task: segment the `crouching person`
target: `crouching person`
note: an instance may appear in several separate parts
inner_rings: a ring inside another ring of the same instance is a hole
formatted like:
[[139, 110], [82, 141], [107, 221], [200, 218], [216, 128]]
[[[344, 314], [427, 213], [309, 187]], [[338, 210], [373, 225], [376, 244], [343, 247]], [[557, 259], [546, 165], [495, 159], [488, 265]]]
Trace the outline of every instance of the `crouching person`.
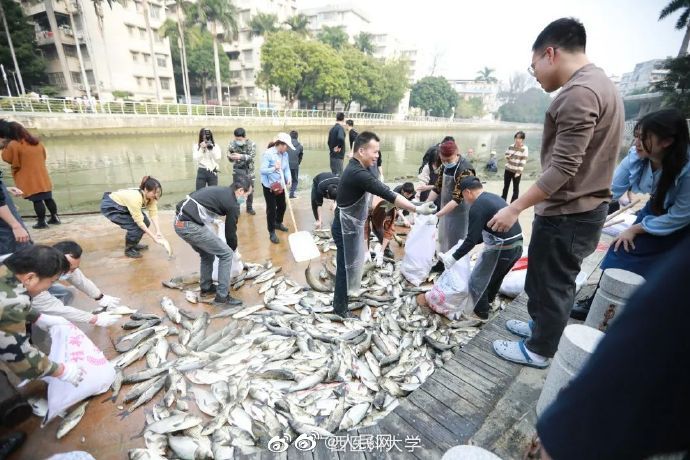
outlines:
[[[229, 284], [233, 253], [237, 248], [237, 224], [241, 206], [252, 192], [251, 180], [247, 176], [237, 175], [231, 187], [217, 186], [206, 187], [192, 193], [176, 205], [177, 214], [174, 223], [175, 232], [200, 255], [200, 279], [201, 297], [215, 295], [214, 305], [222, 307], [241, 305], [242, 301], [229, 296]], [[225, 243], [218, 237], [209, 225], [222, 216], [225, 216]], [[214, 286], [212, 280], [213, 263], [216, 256], [219, 260], [218, 269], [218, 287]]]
[[439, 255], [446, 269], [450, 268], [453, 264], [471, 251], [476, 244], [484, 243], [484, 249], [469, 279], [469, 289], [474, 310], [474, 315], [470, 314], [470, 319], [486, 321], [489, 317], [490, 304], [494, 301], [503, 280], [522, 254], [523, 239], [520, 225], [517, 221], [507, 232], [497, 232], [490, 229], [488, 223], [498, 211], [508, 205], [506, 201], [497, 195], [484, 191], [481, 182], [476, 176], [464, 177], [460, 182], [460, 188], [464, 201], [470, 205], [467, 237], [459, 247], [453, 253], [449, 252]]

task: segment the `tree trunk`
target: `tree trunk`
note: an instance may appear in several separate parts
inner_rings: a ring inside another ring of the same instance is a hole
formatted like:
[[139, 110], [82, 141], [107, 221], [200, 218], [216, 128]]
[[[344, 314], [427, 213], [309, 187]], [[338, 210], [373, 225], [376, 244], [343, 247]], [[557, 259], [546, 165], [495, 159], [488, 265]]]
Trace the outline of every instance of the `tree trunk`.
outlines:
[[213, 26], [213, 46], [214, 58], [215, 72], [217, 92], [217, 98], [220, 105], [222, 105], [222, 96], [221, 75], [220, 68], [218, 50], [217, 27], [214, 21]]
[[[77, 11], [79, 12], [82, 26], [83, 35], [87, 50], [90, 58], [92, 71], [94, 76], [94, 83], [98, 99], [103, 99], [102, 91], [100, 83], [99, 74], [94, 59], [95, 54], [93, 50], [93, 45], [90, 39], [90, 36], [87, 28], [85, 16], [85, 12], [80, 0], [76, 0]], [[76, 29], [75, 32], [75, 41], [76, 39]], [[88, 85], [88, 80], [86, 82]]]
[[686, 55], [688, 50], [688, 45], [690, 41], [690, 21], [688, 21], [688, 23], [686, 27], [685, 33], [679, 52], [678, 57], [682, 57]]
[[206, 86], [207, 82], [207, 78], [204, 76], [202, 76], [201, 79], [202, 100], [202, 101], [205, 106], [207, 103]]
[[68, 3], [68, 14], [75, 42], [78, 60], [79, 62], [82, 79], [82, 85], [84, 86], [88, 102], [87, 106], [93, 111], [93, 107], [91, 105], [91, 96], [90, 85], [86, 73], [83, 59], [81, 51], [79, 39], [78, 38], [72, 11], [71, 12], [71, 7]]
[[150, 12], [148, 0], [143, 0], [144, 11], [143, 11], [146, 29], [147, 29], [149, 40], [149, 47], [152, 60], [152, 64], [155, 83], [156, 97], [157, 102], [162, 102], [161, 93], [160, 82], [158, 74], [157, 65], [157, 57], [155, 52], [154, 43], [153, 31], [150, 24]]
[[22, 77], [17, 61], [12, 41], [5, 14], [1, 2], [0, 3], [0, 14], [6, 33], [9, 47], [11, 55], [14, 65], [16, 74], [19, 80], [20, 88], [22, 96], [25, 94], [25, 90]]
[[177, 18], [178, 32], [180, 36], [181, 46], [181, 58], [183, 69], [183, 81], [186, 85], [185, 92], [185, 98], [188, 108], [188, 113], [191, 113], [191, 87], [189, 79], [188, 69], [187, 64], [186, 47], [184, 35], [184, 29], [182, 26], [182, 18], [181, 16], [182, 2], [178, 0], [177, 5]]

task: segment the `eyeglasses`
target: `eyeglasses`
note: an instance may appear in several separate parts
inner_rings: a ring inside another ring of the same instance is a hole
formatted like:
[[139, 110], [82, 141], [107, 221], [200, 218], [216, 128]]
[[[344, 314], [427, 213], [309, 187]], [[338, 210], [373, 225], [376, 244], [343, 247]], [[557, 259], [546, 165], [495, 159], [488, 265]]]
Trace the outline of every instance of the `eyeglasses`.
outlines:
[[557, 47], [547, 47], [538, 59], [535, 60], [527, 69], [528, 73], [532, 76], [534, 77], [535, 75], [535, 69], [536, 63], [540, 60], [548, 53], [548, 49], [551, 48], [554, 52], [559, 48]]

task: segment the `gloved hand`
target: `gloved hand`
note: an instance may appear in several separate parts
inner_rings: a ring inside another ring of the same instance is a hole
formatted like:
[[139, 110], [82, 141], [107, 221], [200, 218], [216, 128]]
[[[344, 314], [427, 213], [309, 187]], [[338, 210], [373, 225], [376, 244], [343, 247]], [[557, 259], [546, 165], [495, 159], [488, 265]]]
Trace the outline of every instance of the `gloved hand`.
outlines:
[[372, 261], [371, 252], [367, 249], [365, 252], [365, 262], [367, 262], [371, 263]]
[[36, 326], [46, 331], [48, 331], [50, 327], [54, 326], [65, 325], [70, 325], [71, 323], [63, 317], [51, 315], [41, 314], [35, 322]]
[[98, 301], [98, 305], [105, 308], [114, 308], [120, 304], [120, 298], [115, 297], [103, 294], [102, 298]]
[[380, 267], [383, 265], [383, 261], [384, 255], [382, 249], [381, 251], [376, 251], [374, 259], [376, 267]]
[[110, 313], [106, 312], [102, 312], [94, 316], [95, 320], [92, 324], [101, 327], [108, 327], [116, 323], [120, 319], [120, 315], [114, 315]]
[[436, 205], [432, 202], [426, 202], [422, 204], [417, 206], [415, 210], [416, 213], [422, 215], [430, 215], [435, 213], [436, 211]]
[[439, 259], [443, 262], [445, 269], [450, 269], [457, 260], [454, 258], [452, 254], [448, 253], [440, 253], [439, 255]]
[[73, 364], [61, 363], [62, 373], [55, 377], [61, 380], [70, 383], [76, 387], [80, 384], [84, 377], [84, 370], [80, 367]]

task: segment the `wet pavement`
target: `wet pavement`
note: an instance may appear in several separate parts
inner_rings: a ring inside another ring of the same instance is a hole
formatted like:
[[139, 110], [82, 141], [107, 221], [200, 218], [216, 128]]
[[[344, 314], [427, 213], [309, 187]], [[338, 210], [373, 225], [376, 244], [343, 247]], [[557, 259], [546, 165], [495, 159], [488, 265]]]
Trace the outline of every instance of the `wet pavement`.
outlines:
[[[164, 210], [159, 217], [163, 233], [172, 245], [175, 259], [168, 260], [165, 250], [145, 237], [143, 241], [151, 246], [142, 259], [135, 260], [123, 257], [124, 231], [99, 215], [63, 219], [63, 224], [43, 231], [32, 230], [31, 235], [36, 243], [50, 244], [67, 239], [77, 240], [84, 250], [81, 267], [85, 274], [95, 282], [104, 293], [121, 298], [123, 304], [142, 311], [163, 315], [159, 305], [162, 296], [169, 296], [180, 308], [192, 311], [204, 310], [212, 312], [214, 307], [186, 302], [183, 291], [164, 288], [160, 282], [176, 276], [199, 272], [199, 256], [174, 233], [172, 225], [173, 212]], [[133, 439], [143, 428], [145, 413], [155, 402], [150, 402], [122, 421], [118, 416], [117, 404], [109, 402], [101, 403], [110, 392], [92, 399], [81, 422], [60, 441], [55, 436], [59, 419], [40, 429], [39, 417], [33, 416], [17, 428], [29, 435], [24, 446], [12, 455], [9, 459], [44, 459], [55, 453], [77, 450], [87, 451], [99, 460], [126, 458], [127, 449], [144, 446], [143, 438]], [[243, 260], [257, 263], [271, 259], [274, 265], [283, 267], [282, 274], [307, 287], [304, 271], [309, 263], [295, 263], [290, 254], [287, 233], [278, 232], [281, 242], [277, 245], [269, 243], [263, 204], [256, 206], [257, 215], [242, 214], [238, 226], [238, 241]], [[117, 325], [106, 329], [81, 324], [82, 328], [110, 360], [116, 356], [111, 340], [126, 333]], [[300, 198], [291, 201], [299, 230], [312, 230], [313, 222], [308, 193], [303, 191]], [[241, 298], [247, 306], [260, 303], [261, 299], [255, 287], [246, 285], [231, 295]], [[98, 305], [79, 292], [75, 297], [74, 306], [90, 310]], [[520, 218], [527, 240], [531, 227], [532, 213], [526, 213]], [[331, 225], [332, 213], [328, 200], [322, 210], [325, 224]], [[487, 190], [496, 192], [503, 185], [493, 181], [486, 186]], [[142, 360], [128, 368], [129, 372], [145, 367], [146, 363]], [[402, 257], [402, 249], [395, 242], [391, 245], [397, 257]], [[292, 232], [293, 226], [287, 211], [284, 222]], [[214, 330], [221, 326], [221, 321], [213, 321], [209, 330]], [[523, 183], [524, 190], [531, 184]], [[334, 256], [335, 252], [329, 252], [327, 256]]]

